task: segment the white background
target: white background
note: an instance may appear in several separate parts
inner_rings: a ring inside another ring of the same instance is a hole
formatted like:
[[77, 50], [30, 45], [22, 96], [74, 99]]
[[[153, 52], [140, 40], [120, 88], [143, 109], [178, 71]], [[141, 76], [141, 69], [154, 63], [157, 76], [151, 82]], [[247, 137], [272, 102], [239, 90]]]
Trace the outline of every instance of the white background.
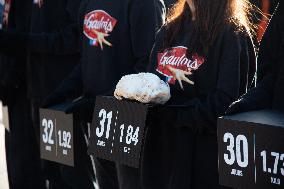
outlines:
[[2, 123], [2, 104], [0, 101], [0, 189], [9, 189], [7, 173], [6, 163], [5, 148], [5, 129]]

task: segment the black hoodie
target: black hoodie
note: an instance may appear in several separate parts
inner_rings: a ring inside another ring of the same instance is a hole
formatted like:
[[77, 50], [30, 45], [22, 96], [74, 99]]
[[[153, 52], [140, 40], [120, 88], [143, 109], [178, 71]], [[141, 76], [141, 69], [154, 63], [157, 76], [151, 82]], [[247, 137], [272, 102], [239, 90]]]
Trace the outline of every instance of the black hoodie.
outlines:
[[154, 42], [155, 34], [163, 23], [165, 13], [163, 1], [157, 0], [118, 0], [109, 2], [92, 0], [88, 0], [81, 6], [80, 15], [81, 19], [82, 53], [81, 64], [74, 69], [72, 74], [64, 81], [55, 94], [60, 94], [60, 91], [70, 93], [68, 94], [80, 93], [93, 98], [99, 95], [107, 93], [114, 88], [116, 84], [123, 75], [143, 71], [145, 71], [148, 62], [151, 49]]
[[[284, 60], [283, 56], [284, 50], [284, 8], [283, 4], [279, 3], [276, 11], [273, 16], [271, 21], [261, 43], [258, 61], [258, 84], [257, 88], [253, 90], [246, 95], [259, 99], [260, 103], [264, 105], [264, 106], [260, 108], [272, 108], [284, 111], [284, 102], [283, 98], [284, 92]], [[256, 93], [252, 92], [255, 90]]]
[[[196, 52], [192, 52], [192, 48], [188, 44], [192, 33], [191, 26], [191, 21], [185, 21], [181, 27], [182, 31], [176, 36], [169, 48], [164, 48], [164, 43], [166, 32], [165, 27], [159, 32], [154, 47], [151, 57], [150, 71], [160, 76], [160, 78], [169, 83], [172, 97], [166, 105], [158, 110], [157, 114], [150, 123], [148, 128], [144, 154], [142, 162], [142, 173], [143, 187], [148, 189], [161, 188], [183, 189], [186, 188], [219, 188], [218, 183], [216, 122], [218, 117], [222, 115], [232, 102], [245, 92], [252, 83], [255, 70], [255, 56], [253, 47], [250, 38], [241, 32], [237, 32], [234, 26], [227, 25], [219, 34], [214, 43], [210, 47], [206, 56], [202, 56]], [[180, 72], [187, 72], [190, 68], [192, 75], [186, 76], [191, 84], [182, 81], [183, 89], [177, 80], [173, 76], [173, 70]]]
[[37, 1], [33, 1], [31, 18], [30, 37], [28, 45], [29, 51], [28, 70], [29, 96], [32, 98], [37, 98], [41, 99], [45, 97], [54, 90], [59, 83], [70, 73], [79, 60], [79, 56], [78, 13], [81, 1], [82, 0], [43, 0]]
[[[84, 29], [82, 57], [82, 76], [85, 94], [93, 96], [104, 93], [114, 87], [120, 78], [124, 75], [145, 70], [150, 52], [154, 41], [155, 32], [158, 30], [162, 23], [161, 15], [156, 11], [158, 0], [131, 0], [127, 1], [123, 0], [108, 3], [99, 1], [90, 0], [85, 10], [83, 10], [85, 17], [83, 27]], [[98, 32], [102, 35], [107, 35], [103, 38], [107, 41], [105, 44], [100, 45], [99, 39], [95, 37], [95, 32]]]
[[279, 110], [284, 111], [284, 102], [283, 98], [284, 92], [284, 61], [283, 57], [284, 49], [284, 9], [283, 4], [279, 3], [279, 5], [274, 13], [272, 18], [261, 42], [258, 60], [257, 82], [257, 86], [249, 91], [239, 100], [232, 105], [228, 111], [228, 113], [233, 113], [263, 109], [270, 109], [270, 108]]
[[[5, 49], [7, 48], [1, 44], [0, 67], [0, 99], [3, 100], [4, 104], [13, 103], [15, 96], [19, 95], [19, 92], [24, 94], [26, 90], [25, 69], [26, 55], [25, 51], [17, 51], [12, 48], [11, 51]], [[29, 32], [30, 15], [29, 15], [31, 7], [29, 2], [31, 0], [13, 0], [9, 7], [11, 8], [7, 10], [8, 18], [8, 23], [3, 26], [2, 30], [6, 31], [10, 29], [16, 30], [18, 32]], [[11, 46], [15, 46], [17, 45], [12, 43]]]

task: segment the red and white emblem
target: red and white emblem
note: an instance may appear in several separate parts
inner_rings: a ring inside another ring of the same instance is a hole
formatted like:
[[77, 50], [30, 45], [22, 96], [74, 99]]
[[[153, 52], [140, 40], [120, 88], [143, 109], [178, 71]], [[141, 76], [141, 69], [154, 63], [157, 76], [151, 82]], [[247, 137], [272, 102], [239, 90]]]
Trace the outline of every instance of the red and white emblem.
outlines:
[[167, 82], [174, 85], [177, 79], [180, 85], [182, 89], [183, 88], [182, 81], [184, 81], [190, 84], [194, 85], [194, 82], [188, 79], [186, 76], [194, 74], [191, 72], [195, 70], [196, 70], [203, 64], [205, 60], [204, 58], [197, 55], [196, 53], [192, 55], [191, 59], [187, 57], [187, 48], [182, 46], [177, 46], [179, 47], [175, 47], [168, 49], [161, 53], [158, 53], [158, 59], [157, 72], [158, 72], [167, 77]]
[[96, 46], [100, 45], [100, 46], [103, 51], [103, 45], [112, 46], [112, 44], [108, 41], [105, 38], [109, 36], [109, 35], [113, 30], [117, 22], [117, 20], [109, 15], [109, 14], [102, 10], [95, 10], [85, 15], [84, 24], [83, 28], [85, 36], [90, 39], [90, 45]]

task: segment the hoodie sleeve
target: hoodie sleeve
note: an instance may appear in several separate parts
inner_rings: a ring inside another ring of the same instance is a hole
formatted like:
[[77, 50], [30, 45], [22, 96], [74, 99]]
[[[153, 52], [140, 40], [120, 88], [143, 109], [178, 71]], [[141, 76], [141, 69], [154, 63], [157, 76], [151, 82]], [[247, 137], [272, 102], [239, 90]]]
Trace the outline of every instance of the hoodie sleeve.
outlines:
[[55, 90], [55, 91], [48, 96], [44, 101], [42, 105], [44, 106], [42, 107], [49, 107], [66, 101], [71, 99], [71, 100], [75, 99], [83, 94], [82, 72], [81, 64], [81, 63], [77, 65], [73, 70], [60, 84]]
[[67, 19], [68, 25], [60, 30], [55, 32], [47, 33], [33, 33], [29, 34], [28, 47], [30, 51], [38, 53], [42, 53], [63, 54], [72, 54], [77, 53], [81, 50], [79, 48], [80, 40], [79, 36], [80, 36], [79, 12], [83, 5], [84, 5], [85, 1], [77, 0], [68, 0], [66, 4], [65, 11], [67, 15]]
[[281, 23], [280, 19], [277, 13], [275, 13], [265, 33], [261, 42], [258, 60], [257, 79], [257, 83], [256, 87], [251, 89], [237, 101], [232, 105], [228, 111], [233, 111], [234, 113], [242, 111], [242, 112], [263, 109], [271, 108], [272, 104], [274, 88], [276, 81], [276, 76], [278, 71], [279, 65], [277, 65], [279, 61], [278, 58], [282, 56], [278, 55], [280, 47], [281, 31], [279, 24]]
[[217, 118], [223, 115], [230, 104], [240, 96], [240, 92], [243, 87], [241, 83], [242, 77], [248, 78], [247, 72], [246, 75], [242, 74], [241, 65], [244, 64], [248, 65], [249, 58], [245, 57], [242, 57], [242, 54], [249, 54], [247, 53], [242, 53], [243, 50], [249, 48], [245, 48], [241, 45], [244, 38], [242, 35], [236, 34], [234, 31], [230, 30], [224, 32], [223, 37], [220, 48], [221, 48], [220, 53], [217, 64], [219, 64], [219, 69], [218, 78], [215, 89], [210, 93], [206, 96], [200, 96], [192, 99], [185, 103], [185, 107], [177, 109], [176, 124], [174, 124], [178, 127], [188, 127], [192, 129], [197, 132], [209, 131], [211, 133], [216, 133], [216, 128]]
[[260, 50], [258, 60], [258, 69], [257, 73], [258, 83], [259, 81], [260, 83], [263, 78], [269, 76], [271, 72], [272, 73], [278, 70], [273, 69], [275, 68], [275, 64], [277, 64], [279, 56], [278, 53], [280, 48], [280, 44], [279, 40], [281, 39], [281, 34], [280, 36], [281, 30], [281, 26], [278, 25], [281, 23], [279, 16], [279, 14], [275, 13], [275, 14], [272, 18], [260, 44]]
[[130, 4], [129, 15], [130, 22], [131, 40], [132, 45], [135, 68], [135, 72], [145, 71], [149, 61], [150, 52], [154, 43], [155, 35], [158, 30], [164, 22], [165, 18], [165, 7], [163, 1], [159, 0], [132, 0]]

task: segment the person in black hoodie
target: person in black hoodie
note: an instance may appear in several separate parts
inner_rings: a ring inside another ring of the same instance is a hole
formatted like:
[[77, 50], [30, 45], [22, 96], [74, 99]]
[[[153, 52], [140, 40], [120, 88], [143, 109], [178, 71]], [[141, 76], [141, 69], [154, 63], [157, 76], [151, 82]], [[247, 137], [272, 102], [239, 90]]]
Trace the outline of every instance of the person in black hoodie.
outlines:
[[[44, 100], [62, 81], [73, 69], [78, 64], [80, 57], [80, 36], [79, 32], [80, 28], [79, 21], [79, 11], [82, 0], [66, 0], [62, 1], [52, 0], [35, 0], [32, 7], [31, 28], [27, 44], [29, 52], [29, 60], [27, 66], [27, 72], [29, 87], [28, 95], [32, 102], [32, 116], [36, 133], [39, 133], [39, 110]], [[49, 182], [50, 188], [93, 188], [94, 174], [89, 172], [91, 171], [82, 166], [75, 163], [75, 168], [67, 167], [63, 170], [65, 166], [61, 166], [57, 164], [45, 161], [44, 164], [44, 168]], [[79, 161], [84, 162], [91, 165], [91, 160], [87, 154], [83, 154], [80, 150], [84, 151], [84, 148], [76, 148], [77, 150], [75, 156], [80, 155]], [[79, 131], [78, 137], [83, 138], [83, 134]], [[76, 177], [71, 180], [66, 179], [71, 176]]]
[[[65, 111], [68, 112], [82, 112], [82, 115], [86, 115], [85, 121], [91, 122], [95, 99], [96, 95], [110, 94], [118, 81], [123, 75], [136, 72], [145, 71], [148, 61], [151, 48], [154, 42], [155, 34], [163, 23], [165, 11], [163, 1], [157, 0], [134, 0], [126, 1], [122, 0], [105, 2], [106, 1], [87, 0], [81, 7], [80, 13], [82, 32], [81, 30], [82, 44], [81, 54], [82, 52], [81, 64], [75, 68], [73, 72], [46, 101], [45, 105], [50, 105], [66, 101], [66, 97], [74, 96], [74, 94], [80, 94], [84, 96], [75, 102], [76, 105]], [[104, 160], [95, 158], [95, 162], [97, 179], [100, 189], [113, 189], [118, 188], [116, 167], [114, 163]]]
[[[67, 75], [79, 61], [80, 56], [79, 41], [79, 33], [78, 14], [81, 0], [65, 0], [63, 1], [49, 0], [34, 1], [30, 1], [31, 9], [31, 22], [29, 32], [19, 32], [14, 30], [10, 30], [1, 33], [0, 37], [1, 45], [8, 49], [15, 51], [27, 51], [28, 57], [27, 65], [25, 65], [27, 72], [28, 96], [31, 102], [31, 114], [34, 130], [39, 145], [39, 109], [44, 98], [46, 98]], [[60, 177], [59, 166], [56, 164], [50, 162], [44, 161], [44, 170], [49, 182], [49, 188], [66, 188], [68, 184], [63, 181]], [[88, 187], [93, 184], [93, 180], [86, 176], [85, 170], [83, 168], [76, 166], [77, 179], [76, 179], [81, 187]], [[91, 161], [87, 155], [82, 157], [82, 161]]]
[[264, 109], [273, 109], [281, 111], [284, 111], [284, 102], [283, 98], [284, 92], [284, 61], [283, 57], [284, 49], [284, 7], [280, 1], [274, 13], [267, 29], [261, 42], [258, 60], [257, 82], [257, 86], [249, 91], [237, 101], [233, 103], [227, 111], [227, 114], [231, 114], [236, 113]]
[[[44, 188], [44, 182], [41, 171], [39, 152], [38, 146], [36, 142], [36, 137], [33, 131], [32, 122], [30, 116], [30, 103], [26, 96], [27, 90], [25, 70], [25, 63], [27, 55], [25, 51], [15, 51], [12, 49], [7, 49], [0, 41], [0, 49], [1, 53], [0, 68], [0, 99], [9, 107], [9, 123], [10, 121], [9, 132], [5, 133], [6, 145], [7, 167], [9, 178], [9, 187], [12, 189], [25, 188], [30, 189], [37, 188], [39, 189]], [[29, 30], [31, 4], [30, 0], [18, 0], [8, 1], [6, 0], [6, 6], [3, 19], [4, 23], [4, 27], [1, 32], [13, 29], [19, 32], [28, 32]]]
[[122, 180], [127, 181], [134, 174], [139, 175], [137, 183], [142, 182], [137, 186], [129, 186], [122, 189], [131, 189], [138, 188], [153, 189], [162, 188], [181, 189], [196, 188], [201, 189], [208, 188], [212, 189], [221, 187], [218, 182], [218, 169], [216, 125], [217, 118], [223, 114], [232, 102], [245, 92], [251, 86], [255, 70], [255, 57], [254, 50], [249, 33], [252, 33], [251, 27], [246, 10], [249, 6], [246, 1], [236, 0], [179, 0], [170, 14], [167, 22], [158, 33], [151, 57], [149, 71], [158, 75], [170, 85], [172, 97], [165, 106], [154, 108], [151, 113], [141, 161], [140, 169], [129, 171], [130, 174], [125, 174]]

